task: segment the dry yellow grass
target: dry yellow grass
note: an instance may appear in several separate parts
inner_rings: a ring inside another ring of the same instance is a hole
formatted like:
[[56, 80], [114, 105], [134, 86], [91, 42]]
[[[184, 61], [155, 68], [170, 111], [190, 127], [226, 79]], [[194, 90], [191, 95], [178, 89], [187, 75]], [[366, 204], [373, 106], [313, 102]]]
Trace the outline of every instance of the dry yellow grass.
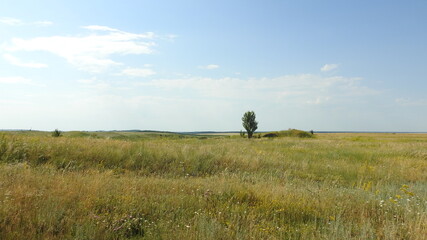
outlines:
[[427, 135], [417, 134], [319, 134], [313, 139], [283, 138], [250, 140], [238, 138], [193, 139], [147, 138], [132, 141], [85, 137], [70, 138], [66, 137], [54, 138], [45, 136], [9, 135], [0, 136], [0, 239], [256, 239], [424, 239], [427, 234]]

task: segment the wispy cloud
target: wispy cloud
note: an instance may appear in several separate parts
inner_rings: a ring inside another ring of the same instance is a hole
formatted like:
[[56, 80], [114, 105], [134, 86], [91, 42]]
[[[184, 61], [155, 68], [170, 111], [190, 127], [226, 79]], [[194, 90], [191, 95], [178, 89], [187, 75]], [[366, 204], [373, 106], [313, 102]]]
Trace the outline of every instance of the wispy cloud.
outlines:
[[153, 41], [155, 34], [150, 32], [142, 34], [133, 33], [121, 31], [116, 29], [104, 26], [92, 25], [83, 28], [90, 30], [91, 34], [84, 36], [62, 36], [40, 37], [29, 39], [13, 38], [4, 50], [11, 52], [20, 51], [46, 51], [59, 56], [65, 59], [71, 64], [81, 70], [92, 72], [100, 72], [114, 66], [122, 65], [122, 63], [114, 61], [111, 57], [116, 54], [122, 55], [135, 54], [151, 54], [155, 45]]
[[53, 24], [53, 22], [49, 21], [38, 21], [31, 23], [31, 25], [42, 26], [49, 26]]
[[30, 79], [18, 76], [14, 76], [12, 77], [0, 77], [0, 84], [32, 84], [32, 80]]
[[19, 25], [23, 24], [22, 20], [14, 18], [5, 17], [1, 17], [3, 18], [0, 18], [0, 23], [10, 25]]
[[[194, 129], [206, 129], [206, 126], [215, 126], [208, 129], [210, 130], [233, 129], [234, 121], [224, 121], [224, 114], [234, 114], [235, 110], [230, 102], [207, 99], [196, 100], [188, 98], [179, 98], [164, 96], [150, 96], [144, 95], [130, 96], [122, 96], [111, 94], [94, 94], [89, 96], [72, 97], [63, 109], [67, 109], [67, 113], [74, 113], [68, 115], [64, 112], [68, 119], [75, 119], [76, 124], [84, 119], [108, 119], [108, 121], [92, 121], [84, 123], [86, 127], [92, 127], [95, 129], [111, 129], [110, 122], [115, 121], [119, 125], [114, 128], [134, 128], [155, 129], [170, 130], [189, 131], [194, 131]], [[221, 109], [221, 115], [216, 111], [212, 111], [212, 109]], [[225, 123], [230, 125], [225, 127], [218, 123]], [[171, 121], [175, 125], [171, 128]], [[124, 118], [116, 118], [121, 115]]]
[[146, 77], [151, 76], [156, 74], [156, 72], [151, 69], [147, 68], [126, 68], [128, 69], [124, 69], [121, 74], [124, 75], [135, 77]]
[[200, 66], [199, 67], [200, 69], [204, 69], [209, 70], [217, 69], [221, 66], [214, 64], [208, 64], [210, 65]]
[[116, 32], [120, 32], [120, 30], [105, 26], [95, 25], [90, 25], [88, 26], [83, 26], [82, 28], [90, 30], [99, 31], [107, 31]]
[[80, 79], [76, 81], [83, 84], [91, 84], [95, 82], [96, 82], [96, 78], [91, 78], [89, 79]]
[[93, 89], [100, 91], [103, 90], [108, 90], [112, 88], [110, 83], [109, 83], [105, 81], [99, 80], [95, 77], [88, 79], [81, 79], [76, 82], [78, 82], [84, 86], [84, 88]]
[[20, 67], [37, 68], [45, 68], [49, 66], [47, 64], [30, 62], [24, 62], [18, 58], [12, 55], [8, 54], [3, 54], [3, 58], [8, 62], [13, 65], [20, 66]]
[[125, 91], [133, 89], [129, 86], [127, 82], [119, 81], [110, 81], [103, 79], [98, 79], [97, 77], [93, 76], [93, 77], [85, 79], [81, 79], [77, 80], [81, 87], [85, 89], [89, 89], [94, 90], [101, 92], [116, 93], [119, 91]]
[[324, 97], [318, 97], [315, 99], [311, 100], [307, 100], [306, 103], [310, 105], [318, 105], [326, 102], [329, 101], [331, 97], [327, 96], [322, 96]]
[[13, 26], [23, 26], [27, 25], [38, 26], [48, 26], [53, 24], [53, 22], [49, 21], [41, 21], [27, 22], [20, 19], [7, 17], [1, 17], [0, 19], [0, 23]]
[[394, 100], [398, 105], [403, 106], [427, 106], [427, 99], [418, 99], [402, 98], [398, 98]]
[[326, 64], [320, 69], [322, 72], [326, 72], [331, 71], [338, 68], [338, 64]]
[[306, 104], [320, 104], [332, 101], [337, 98], [349, 98], [364, 95], [378, 94], [378, 91], [362, 86], [360, 78], [348, 78], [339, 76], [331, 77], [325, 77], [309, 74], [303, 74], [299, 75], [290, 75], [273, 78], [254, 78], [250, 79], [232, 78], [206, 78], [196, 77], [176, 79], [160, 79], [139, 83], [137, 85], [149, 86], [174, 91], [187, 91], [194, 94], [195, 93], [200, 97], [216, 98], [239, 99], [256, 99], [266, 101], [276, 101], [289, 100], [294, 102]]

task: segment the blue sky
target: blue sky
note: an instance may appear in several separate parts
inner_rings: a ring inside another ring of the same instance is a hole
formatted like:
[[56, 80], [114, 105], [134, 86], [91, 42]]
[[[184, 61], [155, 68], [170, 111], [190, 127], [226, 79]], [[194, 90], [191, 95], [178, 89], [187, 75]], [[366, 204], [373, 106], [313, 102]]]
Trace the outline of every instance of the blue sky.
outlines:
[[149, 129], [176, 131], [221, 130], [242, 130], [241, 117], [245, 111], [252, 110], [256, 112], [260, 130], [279, 130], [288, 128], [345, 131], [427, 131], [427, 14], [427, 1], [316, 1], [258, 1], [252, 0], [221, 1], [35, 1], [3, 0], [0, 4], [0, 129], [79, 130]]

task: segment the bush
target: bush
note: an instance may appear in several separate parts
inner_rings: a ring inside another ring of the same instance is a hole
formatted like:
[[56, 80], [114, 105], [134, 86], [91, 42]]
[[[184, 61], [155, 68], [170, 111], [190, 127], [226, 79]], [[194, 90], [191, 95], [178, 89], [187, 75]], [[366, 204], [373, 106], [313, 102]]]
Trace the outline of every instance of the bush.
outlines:
[[245, 132], [241, 130], [240, 133], [240, 137], [245, 138], [246, 132]]
[[52, 132], [52, 136], [54, 137], [58, 137], [62, 136], [62, 132], [57, 129], [56, 129]]
[[263, 137], [274, 138], [274, 137], [278, 137], [278, 134], [274, 133], [268, 133], [264, 135], [263, 136]]
[[308, 132], [300, 130], [294, 129], [288, 129], [290, 130], [275, 132], [270, 132], [263, 135], [263, 137], [273, 138], [274, 137], [290, 137], [309, 138], [313, 138], [313, 135]]

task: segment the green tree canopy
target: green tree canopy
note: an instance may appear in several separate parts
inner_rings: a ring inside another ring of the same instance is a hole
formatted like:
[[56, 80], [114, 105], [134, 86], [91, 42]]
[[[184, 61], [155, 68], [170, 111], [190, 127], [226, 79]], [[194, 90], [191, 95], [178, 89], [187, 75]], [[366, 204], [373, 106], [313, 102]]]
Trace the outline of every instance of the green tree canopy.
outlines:
[[253, 134], [257, 129], [258, 127], [258, 122], [254, 119], [256, 119], [256, 114], [252, 111], [248, 111], [243, 115], [242, 120], [242, 122], [243, 126], [246, 130], [248, 134], [248, 138], [252, 138]]

